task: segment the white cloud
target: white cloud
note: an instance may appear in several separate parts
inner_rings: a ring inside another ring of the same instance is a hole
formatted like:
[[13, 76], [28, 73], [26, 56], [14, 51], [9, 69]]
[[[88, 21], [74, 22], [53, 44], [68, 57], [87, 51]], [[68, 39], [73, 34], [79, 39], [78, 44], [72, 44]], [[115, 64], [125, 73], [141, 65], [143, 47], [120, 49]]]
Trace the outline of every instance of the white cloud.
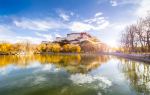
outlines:
[[[29, 42], [38, 44], [42, 42], [41, 41], [45, 40], [42, 38], [29, 36], [18, 36], [14, 35], [16, 36], [10, 35], [5, 35], [1, 36], [0, 34], [0, 41], [4, 41], [12, 43], [23, 42], [29, 41]], [[12, 38], [12, 36], [13, 36], [13, 37]]]
[[[140, 1], [142, 1], [142, 0], [110, 0], [110, 3], [112, 6], [127, 5], [127, 4], [138, 5], [140, 3]], [[143, 1], [144, 1], [144, 0]]]
[[104, 13], [98, 12], [100, 13], [96, 13], [94, 17], [89, 19], [86, 19], [82, 21], [78, 21], [72, 22], [69, 26], [69, 28], [71, 31], [80, 32], [88, 31], [93, 30], [100, 31], [101, 29], [105, 29], [108, 25], [109, 27], [109, 22], [106, 18], [101, 15]]
[[59, 16], [65, 21], [69, 21], [69, 19], [70, 17], [64, 13], [59, 14]]
[[[105, 19], [104, 17], [100, 17], [100, 14], [99, 14], [95, 17], [90, 19], [86, 19], [87, 22], [84, 22], [84, 20], [80, 22], [81, 21], [76, 21], [65, 23], [53, 20], [45, 19], [45, 17], [42, 21], [42, 19], [34, 19], [22, 18], [19, 20], [14, 20], [13, 22], [17, 27], [15, 28], [19, 28], [19, 27], [23, 29], [34, 30], [39, 30], [34, 34], [38, 37], [28, 36], [29, 35], [25, 36], [19, 36], [19, 34], [16, 34], [12, 39], [11, 36], [16, 33], [14, 32], [13, 34], [12, 29], [12, 27], [9, 28], [9, 27], [4, 26], [0, 25], [0, 33], [1, 31], [0, 40], [3, 41], [7, 41], [15, 43], [15, 42], [26, 41], [31, 41], [33, 43], [39, 43], [44, 40], [48, 40], [51, 41], [53, 40], [53, 36], [52, 38], [51, 34], [47, 34], [39, 33], [41, 31], [48, 31], [50, 29], [66, 29], [77, 32], [88, 31], [92, 30], [96, 30], [101, 29], [101, 28], [106, 26], [107, 24], [106, 22], [105, 24]], [[62, 35], [56, 34], [55, 35], [56, 37], [60, 37]], [[96, 23], [96, 25], [92, 24], [95, 23]]]
[[75, 15], [74, 12], [70, 12], [70, 15], [73, 16]]
[[101, 12], [99, 12], [95, 14], [95, 17], [101, 16], [103, 13]]
[[[3, 39], [11, 42], [26, 41], [30, 41], [34, 43], [39, 43], [44, 40], [47, 40], [52, 41], [53, 39], [52, 35], [50, 34], [44, 34], [39, 32], [42, 31], [49, 31], [51, 29], [57, 30], [64, 29], [69, 31], [78, 32], [85, 32], [94, 30], [95, 31], [101, 31], [101, 29], [104, 29], [109, 26], [109, 22], [106, 17], [104, 17], [102, 12], [97, 12], [92, 18], [84, 19], [80, 21], [73, 21], [63, 22], [62, 20], [58, 20], [50, 18], [37, 19], [23, 18], [14, 19], [13, 22], [14, 25], [12, 26], [10, 26], [10, 29], [5, 27], [2, 27], [0, 24], [0, 32], [4, 32], [0, 34], [4, 34], [5, 35], [0, 35], [0, 40], [4, 40]], [[30, 32], [34, 32], [35, 33], [34, 37], [33, 35], [20, 36], [19, 33], [17, 34], [12, 38], [11, 39], [12, 34], [8, 35], [7, 34], [10, 30], [10, 34], [12, 32], [12, 28], [17, 29], [19, 29], [20, 33], [25, 31], [28, 30], [30, 30]], [[68, 12], [69, 13], [68, 14], [70, 17], [74, 15], [76, 15], [72, 12]], [[59, 37], [62, 35], [57, 34], [56, 35], [54, 31], [54, 33], [55, 37]], [[67, 12], [61, 12], [62, 13], [67, 13]], [[26, 30], [24, 30], [25, 28]]]
[[42, 42], [43, 41], [45, 40], [43, 39], [38, 37], [26, 36], [18, 36], [15, 38], [15, 42], [19, 42], [30, 41], [31, 43], [35, 43], [38, 44]]
[[110, 22], [106, 21], [105, 22], [100, 24], [94, 25], [81, 22], [73, 22], [69, 28], [71, 31], [78, 32], [85, 32], [83, 31], [87, 32], [86, 31], [94, 30], [98, 31], [105, 28], [110, 24], [108, 23]]
[[56, 33], [55, 32], [55, 37], [62, 37], [60, 34]]
[[117, 6], [118, 4], [116, 0], [110, 0], [111, 5], [113, 6]]
[[9, 29], [11, 28], [5, 25], [0, 25], [0, 31], [1, 35], [6, 34], [11, 34], [13, 32]]
[[[61, 18], [65, 21], [69, 21], [70, 20], [70, 16], [69, 15], [73, 16], [75, 14], [72, 12], [69, 13], [63, 10], [59, 10], [61, 9], [57, 10], [59, 17]], [[68, 13], [68, 14], [67, 15], [67, 13]]]
[[117, 0], [119, 5], [123, 5], [128, 4], [138, 5], [140, 2], [141, 1], [143, 0]]
[[[7, 25], [0, 25], [0, 41], [8, 41], [9, 42], [15, 40], [14, 37], [16, 34], [16, 33], [11, 30], [11, 29], [12, 28]], [[13, 37], [12, 38], [12, 36], [13, 36]]]
[[40, 37], [42, 37], [46, 40], [51, 41], [53, 40], [53, 36], [52, 38], [51, 34], [45, 34], [37, 32], [35, 32], [36, 35]]
[[5, 25], [0, 25], [0, 41], [5, 41], [13, 43], [26, 41], [30, 41], [32, 43], [41, 43], [41, 41], [49, 40], [50, 42], [52, 40], [52, 36], [49, 34], [42, 34], [37, 32], [36, 35], [40, 37], [26, 36], [17, 36], [20, 35], [15, 33], [15, 31], [14, 33], [12, 27]]
[[[73, 12], [69, 12], [69, 16], [65, 14], [67, 13], [67, 12], [59, 10], [58, 12], [60, 17], [64, 19], [62, 20], [68, 21], [70, 22], [65, 23], [62, 21], [57, 20], [53, 19], [44, 19], [46, 18], [40, 19], [34, 19], [22, 18], [19, 20], [14, 20], [14, 24], [18, 27], [20, 27], [24, 29], [34, 30], [39, 31], [47, 31], [51, 29], [66, 29], [76, 32], [88, 31], [93, 30], [98, 30], [106, 28], [109, 24], [109, 22], [104, 16], [103, 18], [103, 13], [101, 12], [96, 13], [93, 17], [93, 18], [86, 19], [81, 21], [69, 21], [70, 16], [75, 14]], [[48, 38], [48, 36], [43, 34], [40, 35], [42, 37]], [[37, 35], [39, 36], [39, 34]]]
[[129, 10], [132, 12], [130, 13], [137, 17], [143, 17], [147, 15], [148, 13], [149, 11], [150, 13], [150, 0], [110, 0], [110, 3], [113, 4], [111, 2], [114, 1], [112, 2], [117, 2], [117, 5], [125, 5], [130, 4], [130, 6], [134, 6], [135, 9], [133, 10]]
[[135, 14], [137, 16], [141, 17], [146, 16], [149, 11], [150, 13], [150, 0], [141, 0], [141, 2], [139, 2], [139, 7], [136, 9]]
[[125, 5], [130, 4], [130, 6], [135, 6], [133, 7], [137, 9], [133, 10], [132, 14], [136, 15], [137, 17], [141, 17], [146, 16], [149, 11], [150, 13], [150, 0], [110, 0], [110, 4], [113, 6]]
[[108, 26], [109, 26], [110, 22], [109, 24], [109, 21], [104, 21], [100, 22], [96, 22], [99, 23], [98, 25], [94, 27], [95, 30], [99, 30], [104, 29]]
[[94, 28], [93, 27], [93, 26], [90, 25], [85, 23], [79, 22], [73, 22], [69, 28], [71, 31], [79, 32], [88, 31]]
[[59, 28], [61, 24], [58, 22], [50, 20], [35, 19], [22, 19], [20, 20], [15, 20], [14, 23], [17, 27], [20, 27], [24, 29], [36, 30], [41, 31], [48, 31], [50, 29]]
[[6, 32], [10, 31], [9, 30], [1, 25], [0, 26], [0, 33]]
[[106, 20], [105, 19], [104, 17], [95, 17], [93, 18], [84, 20], [84, 22], [85, 22], [90, 24], [95, 23], [93, 24], [98, 23]]

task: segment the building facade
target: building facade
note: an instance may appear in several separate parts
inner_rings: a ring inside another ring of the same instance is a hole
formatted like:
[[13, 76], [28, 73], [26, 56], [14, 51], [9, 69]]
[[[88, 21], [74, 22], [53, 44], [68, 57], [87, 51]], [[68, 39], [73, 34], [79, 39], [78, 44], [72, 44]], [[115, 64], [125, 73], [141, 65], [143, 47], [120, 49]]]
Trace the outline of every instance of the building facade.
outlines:
[[70, 43], [75, 44], [79, 42], [87, 40], [91, 38], [91, 35], [90, 35], [85, 32], [80, 32], [82, 33], [71, 33], [66, 35], [68, 36], [63, 38], [61, 37], [56, 37], [55, 43], [56, 42], [61, 42], [65, 40], [69, 41]]

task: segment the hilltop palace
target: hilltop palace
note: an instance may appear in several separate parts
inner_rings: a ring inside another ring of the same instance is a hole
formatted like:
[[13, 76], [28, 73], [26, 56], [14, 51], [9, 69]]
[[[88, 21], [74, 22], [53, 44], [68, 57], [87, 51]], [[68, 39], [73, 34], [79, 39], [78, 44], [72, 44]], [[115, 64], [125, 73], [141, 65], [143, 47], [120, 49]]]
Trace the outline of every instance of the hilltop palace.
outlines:
[[[94, 37], [85, 32], [81, 32], [79, 33], [71, 33], [66, 35], [68, 36], [64, 37], [56, 37], [56, 38], [52, 43], [59, 43], [61, 46], [65, 44], [81, 44], [81, 43], [86, 41], [92, 43], [91, 45], [97, 45], [99, 47], [103, 48], [107, 48], [107, 45], [104, 43], [98, 40]], [[48, 44], [52, 42], [49, 41], [44, 41], [41, 43], [46, 44]]]

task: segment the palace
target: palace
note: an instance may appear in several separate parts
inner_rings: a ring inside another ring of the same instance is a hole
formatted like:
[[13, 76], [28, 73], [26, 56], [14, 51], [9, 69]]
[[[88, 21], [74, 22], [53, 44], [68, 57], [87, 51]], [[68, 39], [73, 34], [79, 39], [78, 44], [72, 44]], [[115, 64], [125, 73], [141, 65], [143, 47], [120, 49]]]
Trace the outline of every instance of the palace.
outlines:
[[55, 43], [56, 42], [58, 42], [67, 41], [73, 44], [75, 44], [89, 39], [92, 38], [90, 34], [89, 36], [89, 34], [85, 32], [80, 32], [82, 33], [73, 33], [67, 34], [67, 37], [62, 37], [64, 38], [60, 37], [56, 37]]

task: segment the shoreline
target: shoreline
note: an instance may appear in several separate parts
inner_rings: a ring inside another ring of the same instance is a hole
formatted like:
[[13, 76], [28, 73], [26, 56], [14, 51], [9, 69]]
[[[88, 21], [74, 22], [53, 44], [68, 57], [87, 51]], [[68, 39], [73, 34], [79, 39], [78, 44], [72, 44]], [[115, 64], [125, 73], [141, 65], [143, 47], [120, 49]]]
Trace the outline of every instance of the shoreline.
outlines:
[[104, 53], [107, 55], [111, 55], [124, 58], [137, 61], [143, 62], [150, 63], [150, 54], [132, 54], [118, 53]]
[[[143, 62], [150, 63], [150, 54], [130, 54], [122, 53], [108, 52], [103, 52], [99, 53], [101, 52], [97, 53], [81, 53], [83, 52], [79, 53], [67, 53], [63, 52], [59, 53], [47, 52], [44, 52], [40, 53], [35, 53], [37, 54], [44, 55], [57, 54], [72, 55], [72, 54], [75, 55], [79, 55], [77, 54], [84, 55], [112, 55], [118, 57], [120, 57], [132, 60]], [[7, 55], [16, 55], [14, 54], [0, 54], [0, 56]], [[19, 54], [16, 56], [22, 56], [22, 54], [19, 55]]]
[[38, 53], [42, 55], [49, 54], [59, 54], [70, 55], [74, 54], [75, 55], [79, 54], [82, 55], [112, 55], [118, 57], [120, 57], [132, 60], [143, 62], [150, 63], [150, 54], [128, 54], [122, 53], [108, 52], [103, 52], [99, 53], [101, 52], [97, 53], [81, 53], [83, 52], [79, 53], [63, 53], [65, 52], [59, 53], [54, 53], [50, 52], [48, 53], [44, 52], [42, 53]]

